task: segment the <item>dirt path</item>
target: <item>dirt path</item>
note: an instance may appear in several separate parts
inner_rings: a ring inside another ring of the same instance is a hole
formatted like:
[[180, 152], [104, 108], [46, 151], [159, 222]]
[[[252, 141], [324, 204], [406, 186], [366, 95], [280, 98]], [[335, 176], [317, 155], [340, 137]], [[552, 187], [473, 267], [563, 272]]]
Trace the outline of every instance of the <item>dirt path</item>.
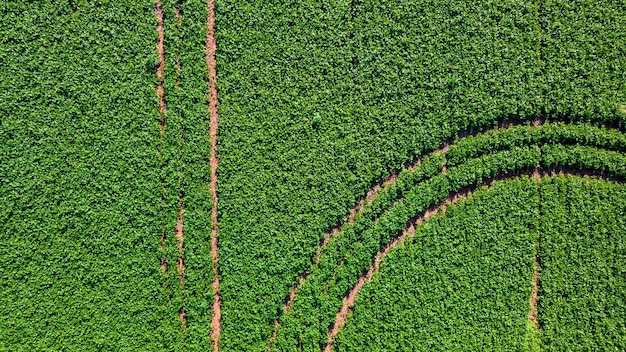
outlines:
[[[162, 4], [161, 0], [156, 0], [155, 17], [157, 22], [156, 29], [158, 37], [156, 47], [159, 61], [156, 67], [157, 82], [156, 85], [156, 94], [158, 102], [159, 114], [159, 125], [161, 136], [162, 138], [165, 132], [167, 104], [166, 106], [163, 81], [164, 81], [165, 56], [164, 41], [164, 20]], [[160, 268], [163, 274], [167, 276], [168, 272], [167, 261], [165, 254], [160, 260]], [[160, 238], [160, 245], [163, 253], [166, 253], [166, 244], [165, 246], [166, 234], [164, 230]]]
[[[324, 352], [332, 351], [334, 339], [346, 322], [348, 314], [353, 308], [357, 295], [363, 287], [379, 269], [383, 257], [392, 249], [405, 242], [406, 238], [414, 236], [415, 226], [419, 226], [433, 216], [446, 210], [449, 204], [455, 204], [471, 195], [473, 189], [485, 186], [489, 187], [493, 182], [523, 175], [531, 176], [540, 182], [542, 178], [557, 175], [596, 176], [606, 180], [611, 180], [622, 183], [625, 181], [620, 178], [607, 177], [603, 172], [588, 170], [578, 170], [566, 168], [552, 168], [541, 171], [537, 169], [531, 171], [516, 173], [511, 175], [505, 174], [484, 180], [480, 185], [455, 192], [439, 204], [431, 207], [417, 217], [409, 221], [404, 231], [391, 242], [386, 245], [384, 249], [378, 252], [366, 273], [359, 277], [356, 284], [343, 299], [342, 306], [338, 312], [334, 322], [329, 329], [326, 346]], [[537, 311], [540, 265], [539, 267], [537, 248], [536, 248], [530, 300], [529, 319], [536, 329], [540, 326]]]
[[[528, 318], [531, 325], [533, 329], [538, 330], [539, 328], [539, 321], [537, 309], [538, 303], [539, 281], [540, 272], [539, 255], [539, 239], [538, 237], [534, 247], [533, 271], [533, 275], [531, 283], [531, 294], [529, 300], [529, 309]], [[533, 173], [533, 177], [535, 181], [539, 184], [541, 183], [542, 179], [539, 169], [536, 169]], [[541, 210], [541, 192], [539, 192], [540, 199], [539, 200], [539, 206]], [[540, 209], [539, 220], [541, 217], [541, 211]], [[540, 229], [539, 225], [537, 229]], [[539, 232], [538, 236], [541, 234]]]
[[212, 290], [214, 295], [213, 314], [211, 325], [212, 330], [209, 336], [212, 338], [215, 352], [219, 351], [219, 338], [221, 330], [221, 305], [220, 282], [218, 267], [218, 227], [217, 208], [218, 204], [217, 187], [217, 169], [218, 165], [217, 150], [217, 137], [219, 116], [218, 113], [218, 92], [217, 87], [216, 56], [217, 46], [214, 27], [215, 27], [215, 12], [213, 0], [207, 0], [207, 27], [206, 50], [206, 58], [209, 74], [208, 80], [209, 88], [209, 99], [208, 106], [210, 118], [210, 131], [209, 131], [211, 143], [210, 152], [210, 188], [212, 196], [212, 203], [211, 218], [213, 225], [211, 233], [211, 251], [214, 279], [212, 286]]
[[[175, 229], [175, 236], [177, 240], [177, 245], [179, 250], [178, 267], [178, 271], [181, 288], [184, 290], [185, 275], [184, 254], [184, 236], [183, 232], [184, 218], [184, 204], [181, 202], [179, 210], [179, 214], [177, 219], [177, 223]], [[183, 306], [179, 311], [179, 318], [184, 329], [186, 329], [186, 312]]]
[[530, 307], [528, 315], [528, 318], [534, 330], [539, 330], [539, 320], [537, 310], [538, 303], [539, 281], [540, 267], [537, 259], [538, 255], [538, 249], [536, 246], [535, 251], [535, 259], [533, 263], [534, 270], [531, 284]]

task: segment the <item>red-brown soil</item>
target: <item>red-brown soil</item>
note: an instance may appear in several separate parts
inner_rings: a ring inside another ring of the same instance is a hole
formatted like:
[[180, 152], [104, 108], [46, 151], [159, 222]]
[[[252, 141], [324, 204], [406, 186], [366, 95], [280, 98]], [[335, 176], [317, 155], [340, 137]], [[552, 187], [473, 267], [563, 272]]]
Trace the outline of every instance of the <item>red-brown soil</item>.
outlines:
[[206, 59], [209, 72], [208, 82], [209, 86], [209, 97], [208, 106], [210, 118], [210, 128], [209, 133], [211, 142], [210, 153], [210, 188], [212, 196], [212, 203], [211, 218], [213, 225], [211, 235], [211, 254], [213, 265], [214, 280], [212, 284], [212, 289], [214, 296], [212, 324], [211, 324], [212, 330], [210, 334], [215, 352], [219, 351], [219, 338], [221, 330], [221, 303], [219, 270], [217, 266], [219, 257], [218, 252], [218, 230], [217, 207], [218, 203], [217, 188], [217, 169], [218, 165], [217, 150], [217, 142], [218, 122], [219, 118], [218, 111], [218, 95], [217, 84], [216, 57], [217, 45], [215, 35], [215, 23], [214, 0], [207, 0], [207, 27], [206, 50]]
[[534, 269], [531, 286], [530, 307], [528, 315], [528, 318], [531, 324], [534, 329], [539, 329], [539, 320], [537, 311], [538, 301], [539, 281], [540, 269], [539, 264], [536, 257], [533, 263]]
[[184, 205], [181, 203], [177, 220], [177, 223], [175, 227], [175, 236], [177, 241], [177, 245], [179, 249], [178, 269], [180, 278], [180, 283], [183, 284], [184, 282], [184, 261], [183, 257], [184, 247], [183, 239], [184, 241], [183, 227]]
[[[175, 236], [177, 240], [177, 245], [179, 250], [178, 267], [178, 271], [180, 283], [181, 287], [184, 287], [185, 276], [184, 253], [184, 245], [183, 241], [184, 237], [183, 232], [183, 227], [184, 205], [181, 203], [179, 210], [179, 213], [175, 230]], [[181, 307], [179, 311], [179, 317], [181, 321], [183, 328], [186, 328], [186, 313], [184, 307]]]
[[[165, 96], [163, 82], [164, 76], [165, 60], [164, 37], [164, 20], [162, 4], [161, 0], [156, 0], [155, 15], [157, 23], [156, 28], [158, 38], [156, 47], [158, 55], [159, 61], [156, 68], [157, 81], [156, 88], [156, 93], [158, 102], [160, 119], [159, 117], [159, 125], [161, 134], [165, 134], [165, 117], [167, 106], [165, 100]], [[167, 276], [167, 261], [165, 256], [160, 259], [160, 270]], [[165, 232], [162, 232], [160, 240], [160, 246], [164, 253], [166, 252], [166, 248], [165, 244], [166, 236]]]

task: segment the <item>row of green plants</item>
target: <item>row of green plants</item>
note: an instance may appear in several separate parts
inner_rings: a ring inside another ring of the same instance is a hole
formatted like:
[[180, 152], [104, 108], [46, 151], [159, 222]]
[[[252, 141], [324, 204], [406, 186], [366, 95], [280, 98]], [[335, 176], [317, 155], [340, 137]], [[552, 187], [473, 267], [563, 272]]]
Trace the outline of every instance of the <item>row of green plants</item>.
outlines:
[[220, 243], [224, 318], [222, 344], [225, 350], [264, 350], [273, 330], [273, 323], [282, 310], [284, 299], [300, 274], [310, 270], [318, 245], [328, 229], [334, 227], [374, 183], [457, 135], [461, 131], [495, 127], [498, 121], [511, 118], [532, 122], [539, 114], [546, 119], [604, 123], [622, 128], [626, 115], [622, 52], [624, 11], [619, 2], [555, 1], [412, 1], [359, 0], [319, 1], [217, 1], [218, 64], [220, 96]]
[[441, 174], [418, 184], [407, 192], [403, 200], [398, 201], [367, 229], [361, 232], [347, 231], [333, 238], [323, 252], [319, 267], [315, 268], [307, 281], [300, 289], [295, 301], [293, 313], [283, 316], [278, 345], [286, 346], [303, 345], [316, 350], [325, 342], [326, 332], [341, 304], [341, 299], [354, 284], [359, 276], [367, 270], [377, 252], [388, 243], [404, 229], [410, 219], [432, 206], [441, 202], [453, 192], [476, 185], [502, 174], [510, 174], [542, 168], [546, 169], [558, 166], [601, 171], [611, 176], [622, 177], [626, 176], [626, 158], [618, 152], [603, 150], [585, 146], [546, 145], [541, 147], [535, 146], [518, 147], [489, 154], [470, 160], [462, 165], [448, 168], [446, 174]]
[[159, 267], [161, 257], [160, 238], [164, 227], [176, 211], [163, 205], [163, 158], [168, 158], [159, 131], [159, 116], [155, 91], [156, 39], [154, 1], [47, 1], [34, 4], [30, 1], [10, 0], [0, 2], [0, 76], [0, 205], [2, 217], [0, 223], [0, 351], [33, 351], [168, 350], [178, 346], [182, 330], [175, 309], [168, 302], [165, 280]]
[[[546, 351], [623, 350], [626, 344], [623, 333], [626, 325], [623, 303], [626, 293], [622, 279], [625, 265], [623, 234], [626, 224], [623, 219], [625, 187], [621, 184], [576, 176], [543, 177], [540, 184], [528, 176], [495, 182], [487, 188], [483, 187], [456, 205], [449, 205], [444, 213], [436, 216], [416, 229], [415, 236], [389, 253], [383, 260], [380, 270], [360, 292], [351, 317], [335, 340], [334, 351], [411, 350], [445, 350], [474, 351], [490, 350], [513, 351]], [[538, 326], [531, 325], [528, 316], [535, 255], [540, 267], [538, 305]]]
[[580, 144], [609, 150], [613, 150], [622, 152], [626, 151], [626, 137], [620, 130], [580, 123], [570, 124], [557, 122], [555, 123], [547, 123], [541, 126], [525, 125], [518, 125], [503, 129], [496, 129], [460, 139], [454, 143], [446, 153], [446, 165], [451, 166], [458, 165], [489, 152], [500, 150], [510, 149], [515, 146], [521, 146], [535, 144], [552, 144], [556, 143], [566, 145]]

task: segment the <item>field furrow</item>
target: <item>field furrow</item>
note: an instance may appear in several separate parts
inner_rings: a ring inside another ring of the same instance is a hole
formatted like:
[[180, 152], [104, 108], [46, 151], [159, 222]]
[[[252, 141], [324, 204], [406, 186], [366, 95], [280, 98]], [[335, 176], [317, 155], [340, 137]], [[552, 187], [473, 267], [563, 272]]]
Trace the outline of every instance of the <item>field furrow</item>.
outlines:
[[213, 273], [214, 277], [212, 287], [214, 299], [213, 306], [213, 315], [210, 335], [213, 340], [213, 348], [215, 352], [219, 351], [219, 340], [221, 329], [221, 307], [220, 278], [218, 266], [219, 255], [218, 236], [218, 211], [217, 170], [219, 160], [217, 156], [218, 140], [218, 125], [219, 121], [216, 58], [217, 44], [215, 34], [215, 5], [213, 0], [207, 0], [207, 16], [206, 61], [208, 68], [209, 97], [208, 106], [210, 118], [210, 127], [209, 131], [211, 143], [210, 150], [210, 188], [212, 200], [211, 219], [212, 223], [211, 238], [211, 253]]

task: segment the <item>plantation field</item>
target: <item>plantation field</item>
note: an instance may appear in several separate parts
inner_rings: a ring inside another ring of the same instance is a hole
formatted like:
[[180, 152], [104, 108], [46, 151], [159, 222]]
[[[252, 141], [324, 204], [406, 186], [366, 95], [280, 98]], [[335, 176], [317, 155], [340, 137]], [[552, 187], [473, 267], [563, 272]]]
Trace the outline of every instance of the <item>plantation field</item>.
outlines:
[[626, 173], [626, 5], [623, 1], [543, 0], [430, 1], [416, 0], [235, 0], [81, 0], [37, 2], [10, 0], [0, 2], [0, 276], [0, 350], [290, 351], [417, 350], [626, 350], [626, 302], [624, 181]]
[[[623, 308], [624, 292], [623, 287], [624, 249], [620, 238], [624, 230], [624, 204], [619, 199], [624, 196], [624, 185], [587, 178], [558, 176], [541, 178], [540, 183], [530, 178], [497, 181], [488, 187], [480, 189], [456, 205], [449, 205], [444, 215], [438, 215], [417, 229], [413, 237], [386, 257], [379, 272], [361, 292], [355, 305], [354, 314], [337, 337], [335, 351], [407, 350], [555, 350], [620, 350], [624, 348], [623, 334], [626, 324]], [[541, 264], [540, 275], [541, 289], [538, 306], [539, 330], [528, 319], [535, 255]]]
[[[154, 1], [108, 2], [51, 2], [5, 1], [0, 4], [0, 31], [2, 71], [0, 102], [0, 198], [2, 213], [0, 231], [0, 315], [0, 350], [14, 351], [59, 350], [187, 350], [194, 346], [211, 346], [207, 336], [212, 313], [210, 308], [212, 271], [209, 250], [211, 221], [208, 182], [209, 143], [205, 76], [206, 2], [186, 1], [181, 8], [187, 14], [181, 25], [168, 21], [167, 59], [163, 84], [167, 95], [167, 111], [160, 113], [155, 89], [157, 82], [155, 67], [159, 63]], [[174, 230], [182, 201], [185, 207], [184, 287], [176, 264], [180, 255]], [[167, 18], [174, 18], [176, 1], [166, 1], [162, 7]], [[180, 310], [186, 311], [186, 329], [181, 328]], [[180, 70], [176, 70], [176, 53], [180, 53]]]

